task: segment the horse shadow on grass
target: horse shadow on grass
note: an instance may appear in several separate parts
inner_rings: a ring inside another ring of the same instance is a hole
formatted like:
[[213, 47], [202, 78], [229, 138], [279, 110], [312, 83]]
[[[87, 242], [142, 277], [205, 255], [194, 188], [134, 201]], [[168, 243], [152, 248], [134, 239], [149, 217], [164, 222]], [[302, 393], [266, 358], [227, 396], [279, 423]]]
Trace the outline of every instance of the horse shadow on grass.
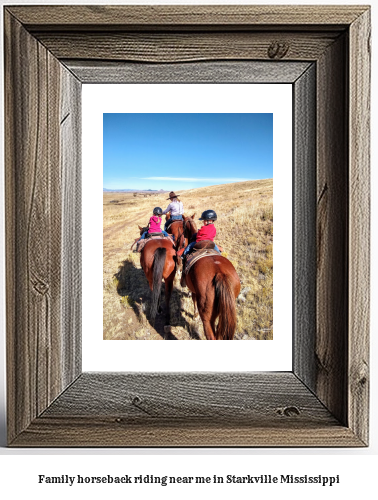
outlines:
[[[147, 319], [148, 323], [154, 328], [157, 333], [168, 340], [179, 340], [170, 332], [167, 334], [164, 329], [165, 323], [165, 286], [162, 282], [160, 303], [163, 313], [156, 315], [155, 324], [153, 327], [149, 320], [149, 313], [151, 301], [151, 291], [143, 269], [137, 268], [133, 262], [125, 259], [122, 263], [114, 277], [116, 281], [116, 287], [118, 295], [123, 298], [125, 305], [132, 308], [140, 324], [145, 324]], [[175, 286], [172, 292], [170, 304], [171, 319], [170, 323], [172, 327], [179, 326], [185, 329], [193, 340], [200, 340], [198, 333], [192, 330], [191, 326], [181, 313], [181, 293]]]

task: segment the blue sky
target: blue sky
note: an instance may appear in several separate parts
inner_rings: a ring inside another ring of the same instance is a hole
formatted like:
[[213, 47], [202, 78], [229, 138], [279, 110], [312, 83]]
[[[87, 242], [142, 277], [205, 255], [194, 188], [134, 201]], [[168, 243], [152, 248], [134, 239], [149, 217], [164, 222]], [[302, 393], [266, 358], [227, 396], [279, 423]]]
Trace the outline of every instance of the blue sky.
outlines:
[[273, 113], [213, 114], [157, 114], [104, 113], [103, 118], [103, 187], [109, 189], [160, 189], [176, 191], [218, 184], [268, 178], [273, 178]]

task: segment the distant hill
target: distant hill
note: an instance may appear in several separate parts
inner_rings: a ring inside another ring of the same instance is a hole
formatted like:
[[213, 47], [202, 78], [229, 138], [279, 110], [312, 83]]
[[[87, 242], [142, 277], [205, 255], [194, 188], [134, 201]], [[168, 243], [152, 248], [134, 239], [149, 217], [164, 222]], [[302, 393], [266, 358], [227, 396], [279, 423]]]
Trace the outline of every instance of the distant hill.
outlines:
[[111, 189], [103, 188], [103, 192], [145, 192], [164, 193], [169, 191], [167, 191], [162, 189], [158, 190], [146, 189], [148, 190], [132, 189]]

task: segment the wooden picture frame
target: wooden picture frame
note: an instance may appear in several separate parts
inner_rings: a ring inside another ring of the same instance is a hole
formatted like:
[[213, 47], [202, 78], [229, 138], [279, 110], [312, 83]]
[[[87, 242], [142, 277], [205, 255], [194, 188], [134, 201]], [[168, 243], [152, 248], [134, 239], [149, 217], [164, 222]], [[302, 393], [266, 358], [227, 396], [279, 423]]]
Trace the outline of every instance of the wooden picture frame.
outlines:
[[[369, 191], [370, 7], [361, 6], [170, 6], [5, 6], [5, 146], [7, 338], [7, 421], [9, 446], [165, 446], [368, 446], [369, 344]], [[294, 117], [294, 317], [293, 371], [280, 373], [81, 373], [81, 267], [80, 94], [83, 81], [130, 81], [220, 81], [280, 81], [284, 78], [293, 85]], [[204, 63], [209, 71], [187, 71]]]

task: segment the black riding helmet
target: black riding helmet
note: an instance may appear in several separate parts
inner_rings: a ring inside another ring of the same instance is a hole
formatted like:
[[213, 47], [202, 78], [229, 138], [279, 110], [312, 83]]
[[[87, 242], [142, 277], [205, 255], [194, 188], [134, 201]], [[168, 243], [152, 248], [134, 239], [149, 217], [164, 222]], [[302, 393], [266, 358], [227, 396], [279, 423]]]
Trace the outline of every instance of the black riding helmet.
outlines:
[[217, 220], [217, 216], [215, 211], [213, 210], [208, 210], [204, 211], [199, 219], [200, 220]]
[[161, 216], [163, 211], [162, 212], [162, 208], [158, 207], [155, 207], [153, 210], [153, 214], [157, 216]]

